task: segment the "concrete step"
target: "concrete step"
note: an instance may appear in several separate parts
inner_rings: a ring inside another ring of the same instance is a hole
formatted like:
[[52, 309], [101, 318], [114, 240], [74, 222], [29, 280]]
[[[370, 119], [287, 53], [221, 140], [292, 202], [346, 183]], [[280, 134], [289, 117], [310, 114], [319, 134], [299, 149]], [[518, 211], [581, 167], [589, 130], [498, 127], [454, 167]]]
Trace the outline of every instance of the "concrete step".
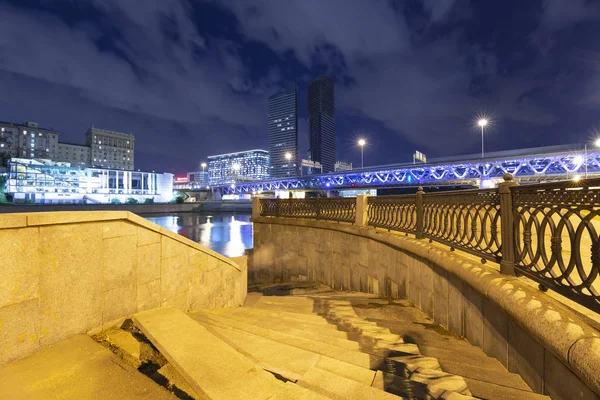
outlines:
[[291, 325], [295, 326], [299, 329], [318, 332], [328, 336], [344, 339], [348, 337], [347, 333], [338, 330], [336, 325], [328, 322], [324, 318], [318, 317], [321, 320], [314, 320], [298, 316], [290, 315], [287, 313], [278, 314], [273, 312], [251, 308], [238, 308], [231, 311], [222, 311], [228, 309], [212, 310], [201, 310], [205, 313], [219, 315], [224, 317], [235, 316], [246, 318], [253, 318], [267, 320], [280, 325]]
[[132, 318], [135, 324], [194, 390], [195, 392], [208, 399], [269, 399], [275, 394], [283, 391], [283, 383], [267, 372], [257, 366], [250, 360], [232, 348], [188, 316], [176, 308], [169, 307], [151, 310], [136, 314]]
[[331, 398], [318, 393], [314, 391], [295, 384], [291, 382], [286, 382], [285, 387], [283, 392], [275, 395], [271, 400], [332, 400]]
[[176, 400], [176, 397], [124, 362], [109, 350], [85, 335], [77, 335], [39, 351], [30, 356], [0, 368], [0, 398], [14, 400], [79, 399], [94, 399], [117, 400], [125, 399], [138, 400], [152, 399], [161, 400]]
[[521, 400], [550, 400], [552, 399], [548, 396], [535, 393], [530, 390], [521, 390], [510, 387], [495, 384], [468, 378], [464, 378], [473, 396], [484, 399], [493, 400], [512, 400], [516, 399]]
[[357, 351], [345, 349], [332, 345], [318, 341], [292, 335], [263, 327], [253, 325], [238, 321], [234, 321], [225, 317], [199, 312], [191, 315], [192, 318], [197, 319], [201, 322], [207, 319], [256, 335], [271, 339], [276, 341], [323, 355], [361, 367], [371, 369], [383, 365], [384, 361], [381, 357], [364, 353]]
[[440, 361], [440, 365], [444, 371], [450, 373], [473, 379], [498, 385], [510, 387], [528, 392], [532, 392], [531, 388], [527, 385], [520, 375], [508, 372], [507, 370], [492, 370], [484, 366], [465, 364], [447, 360]]
[[199, 321], [210, 331], [241, 353], [253, 360], [260, 366], [268, 371], [273, 372], [291, 381], [297, 381], [312, 367], [316, 365], [325, 370], [361, 383], [370, 385], [375, 375], [374, 371], [328, 357], [316, 353], [245, 332], [232, 327], [228, 327], [208, 321]]
[[399, 397], [395, 395], [373, 387], [364, 385], [349, 379], [342, 378], [335, 374], [313, 367], [297, 382], [298, 385], [306, 388], [335, 400], [397, 400]]
[[[301, 323], [288, 321], [279, 321], [271, 317], [253, 314], [247, 315], [244, 313], [221, 313], [216, 315], [233, 321], [237, 321], [261, 327], [267, 326], [271, 329], [275, 330], [295, 336], [323, 342], [345, 349], [360, 351], [360, 347], [359, 343], [355, 341], [340, 337], [341, 335], [336, 335], [339, 331], [333, 331], [319, 327], [309, 326]], [[209, 315], [214, 313], [205, 313]], [[333, 332], [337, 332], [334, 336]], [[343, 334], [344, 337], [348, 334]]]

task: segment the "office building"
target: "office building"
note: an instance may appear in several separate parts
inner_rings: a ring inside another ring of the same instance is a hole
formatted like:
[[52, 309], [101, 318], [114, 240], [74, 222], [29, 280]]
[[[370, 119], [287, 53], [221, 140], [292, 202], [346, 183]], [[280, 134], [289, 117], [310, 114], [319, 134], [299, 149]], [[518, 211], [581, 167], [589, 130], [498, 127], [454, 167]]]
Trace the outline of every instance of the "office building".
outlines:
[[132, 198], [142, 203], [150, 199], [155, 202], [170, 202], [173, 198], [173, 175], [169, 173], [158, 173], [140, 172], [112, 169], [87, 168], [78, 166], [71, 166], [67, 163], [55, 162], [49, 160], [12, 158], [9, 163], [7, 175], [6, 191], [15, 202], [30, 202], [40, 204], [66, 204], [126, 202]]
[[126, 170], [134, 170], [134, 136], [130, 134], [118, 132], [95, 128], [90, 128], [86, 133], [86, 142], [90, 149], [91, 166], [95, 167]]
[[352, 163], [343, 162], [341, 161], [337, 161], [335, 164], [334, 168], [335, 172], [340, 171], [350, 171], [354, 168], [352, 168]]
[[91, 166], [91, 148], [87, 146], [83, 145], [64, 143], [58, 142], [58, 149], [56, 157], [51, 160], [61, 162], [66, 162], [74, 166], [79, 166], [86, 167]]
[[320, 76], [313, 81], [309, 86], [308, 93], [308, 115], [310, 148], [312, 161], [319, 162], [323, 168], [323, 173], [335, 172], [336, 154], [336, 138], [335, 115], [334, 86], [334, 82], [331, 78], [324, 76]]
[[174, 177], [174, 181], [173, 185], [174, 189], [183, 190], [202, 190], [207, 189], [209, 185], [208, 176], [208, 172], [202, 171], [195, 171], [193, 172], [189, 172], [184, 176], [178, 176]]
[[208, 156], [208, 177], [210, 186], [233, 184], [237, 182], [264, 180], [269, 178], [269, 163], [270, 155], [268, 151], [258, 149], [246, 151], [218, 155]]
[[27, 122], [24, 124], [17, 124], [6, 122], [0, 122], [0, 153], [6, 157], [15, 158], [34, 158], [55, 159], [58, 151], [58, 144], [59, 132], [49, 129], [40, 128], [37, 122]]
[[292, 176], [298, 175], [298, 105], [297, 96], [298, 90], [296, 84], [291, 84], [268, 98], [268, 138], [270, 162], [270, 173], [273, 178]]

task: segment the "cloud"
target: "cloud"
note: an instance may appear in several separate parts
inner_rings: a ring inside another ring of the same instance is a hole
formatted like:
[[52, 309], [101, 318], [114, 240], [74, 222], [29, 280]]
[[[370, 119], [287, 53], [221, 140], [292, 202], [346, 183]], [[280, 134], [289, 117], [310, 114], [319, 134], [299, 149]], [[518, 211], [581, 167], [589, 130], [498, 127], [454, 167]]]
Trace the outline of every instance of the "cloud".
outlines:
[[541, 20], [541, 24], [554, 29], [557, 29], [577, 22], [595, 20], [600, 18], [600, 4], [584, 0], [543, 0], [543, 10]]
[[455, 4], [455, 0], [423, 0], [425, 9], [430, 13], [430, 18], [432, 22], [437, 22], [443, 19], [451, 10]]

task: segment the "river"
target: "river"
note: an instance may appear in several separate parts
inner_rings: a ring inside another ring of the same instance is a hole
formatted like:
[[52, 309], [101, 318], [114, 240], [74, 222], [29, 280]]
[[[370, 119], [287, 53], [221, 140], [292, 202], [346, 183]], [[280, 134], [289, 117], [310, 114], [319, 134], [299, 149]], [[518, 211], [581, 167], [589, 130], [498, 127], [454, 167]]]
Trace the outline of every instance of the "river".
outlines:
[[172, 213], [164, 214], [141, 215], [146, 219], [163, 227], [201, 244], [227, 257], [234, 257], [244, 255], [244, 251], [253, 247], [252, 226], [250, 219], [250, 214], [210, 213]]

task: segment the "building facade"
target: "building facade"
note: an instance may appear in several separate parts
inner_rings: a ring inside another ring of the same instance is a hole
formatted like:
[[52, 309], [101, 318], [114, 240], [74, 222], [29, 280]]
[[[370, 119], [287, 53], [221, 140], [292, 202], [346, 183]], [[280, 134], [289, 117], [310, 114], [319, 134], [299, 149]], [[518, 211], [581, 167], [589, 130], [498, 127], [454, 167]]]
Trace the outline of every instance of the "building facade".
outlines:
[[337, 161], [334, 166], [335, 172], [340, 171], [350, 171], [353, 169], [352, 164], [352, 163], [343, 162], [341, 161]]
[[298, 154], [298, 103], [297, 98], [298, 90], [296, 84], [291, 84], [268, 98], [268, 138], [270, 162], [270, 171], [271, 177], [277, 178], [298, 175], [298, 161], [300, 158]]
[[188, 172], [185, 176], [174, 176], [173, 188], [177, 190], [205, 190], [209, 188], [208, 172], [204, 171], [196, 171], [192, 172]]
[[258, 149], [246, 151], [218, 155], [208, 156], [208, 178], [210, 186], [233, 184], [237, 182], [264, 180], [269, 178], [270, 166], [270, 155], [268, 151]]
[[90, 162], [92, 167], [109, 168], [113, 169], [130, 170], [134, 170], [134, 143], [135, 139], [132, 134], [118, 132], [95, 128], [90, 128], [86, 133], [86, 142], [90, 149]]
[[16, 124], [5, 122], [0, 122], [0, 152], [4, 157], [17, 158], [30, 158], [57, 159], [59, 132], [49, 129], [39, 128], [38, 122], [27, 122], [24, 124]]
[[308, 113], [309, 133], [311, 160], [320, 163], [323, 168], [323, 173], [335, 172], [336, 154], [336, 140], [335, 109], [334, 80], [325, 76], [320, 76], [314, 80], [309, 86], [308, 91]]
[[73, 166], [78, 166], [87, 167], [91, 166], [91, 148], [87, 146], [83, 145], [64, 143], [59, 142], [57, 154], [53, 161], [70, 163]]
[[14, 202], [28, 202], [40, 204], [66, 204], [127, 202], [131, 197], [141, 203], [151, 200], [155, 202], [170, 202], [173, 198], [173, 175], [169, 173], [159, 173], [139, 172], [110, 169], [88, 168], [77, 166], [71, 166], [67, 163], [55, 162], [44, 160], [13, 158], [9, 163], [7, 175], [6, 192], [12, 196]]

